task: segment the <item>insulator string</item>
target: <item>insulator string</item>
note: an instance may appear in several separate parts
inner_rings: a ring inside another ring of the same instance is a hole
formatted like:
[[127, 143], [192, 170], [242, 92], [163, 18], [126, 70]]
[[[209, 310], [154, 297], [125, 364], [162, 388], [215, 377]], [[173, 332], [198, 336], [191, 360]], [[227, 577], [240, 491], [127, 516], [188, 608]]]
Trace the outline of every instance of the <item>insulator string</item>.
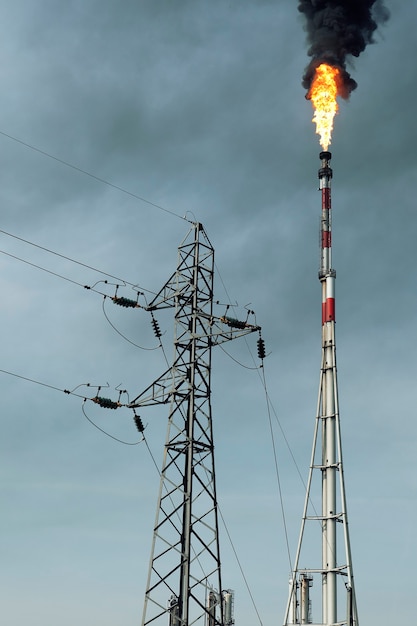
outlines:
[[103, 429], [94, 422], [86, 413], [85, 408], [85, 404], [86, 400], [85, 399], [82, 405], [82, 411], [85, 417], [88, 421], [88, 422], [105, 435], [119, 443], [120, 443], [124, 445], [135, 446], [143, 442], [144, 441], [144, 437], [142, 437], [139, 441], [133, 442], [127, 442], [116, 437], [112, 435], [108, 432]]
[[156, 346], [151, 348], [145, 347], [135, 343], [123, 334], [112, 322], [109, 318], [107, 313], [105, 307], [106, 296], [103, 300], [102, 307], [103, 313], [107, 321], [114, 331], [119, 335], [126, 341], [132, 345], [142, 350], [149, 351], [153, 351], [158, 349], [162, 346], [159, 344]]
[[260, 625], [263, 626], [263, 623], [256, 605], [255, 601], [245, 574], [233, 542], [221, 511], [219, 506], [218, 511], [220, 516], [230, 543], [233, 552], [243, 579], [250, 598], [255, 611], [259, 621]]

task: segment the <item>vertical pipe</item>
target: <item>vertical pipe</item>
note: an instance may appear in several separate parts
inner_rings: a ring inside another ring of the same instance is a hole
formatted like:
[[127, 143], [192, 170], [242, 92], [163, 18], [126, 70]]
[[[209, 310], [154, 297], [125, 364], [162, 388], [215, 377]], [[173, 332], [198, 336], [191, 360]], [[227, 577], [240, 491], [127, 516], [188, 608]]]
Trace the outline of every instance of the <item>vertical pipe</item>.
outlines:
[[323, 361], [323, 388], [321, 412], [322, 424], [322, 564], [323, 571], [322, 590], [323, 624], [332, 624], [337, 621], [336, 558], [336, 476], [337, 467], [336, 450], [335, 381], [335, 354], [334, 335], [335, 313], [335, 272], [331, 266], [332, 257], [331, 204], [331, 185], [332, 171], [328, 164], [331, 158], [331, 152], [320, 152], [320, 158], [323, 164], [318, 173], [322, 198], [321, 227], [321, 252], [319, 276], [322, 287], [322, 339]]
[[172, 595], [169, 601], [168, 607], [170, 616], [169, 619], [169, 626], [180, 626], [179, 607], [178, 602], [178, 598], [174, 595]]
[[300, 585], [301, 589], [300, 608], [300, 623], [303, 625], [310, 623], [310, 584], [312, 580], [307, 574], [301, 576]]
[[218, 603], [217, 597], [214, 591], [210, 591], [208, 595], [207, 604], [207, 615], [206, 626], [215, 626], [216, 620], [215, 618], [216, 614], [216, 607]]
[[224, 624], [226, 626], [232, 626], [234, 623], [233, 611], [234, 599], [234, 592], [229, 589], [222, 591], [223, 604]]

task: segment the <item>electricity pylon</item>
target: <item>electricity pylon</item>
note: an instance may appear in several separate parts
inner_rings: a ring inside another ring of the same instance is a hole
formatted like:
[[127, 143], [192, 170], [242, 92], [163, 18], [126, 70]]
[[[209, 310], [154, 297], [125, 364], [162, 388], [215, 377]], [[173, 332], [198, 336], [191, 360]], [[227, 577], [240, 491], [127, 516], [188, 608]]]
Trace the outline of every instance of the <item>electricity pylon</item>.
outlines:
[[[212, 346], [255, 331], [261, 331], [258, 326], [224, 316], [219, 318], [213, 315], [214, 250], [201, 224], [195, 222], [178, 249], [178, 262], [176, 271], [149, 304], [146, 310], [153, 311], [171, 307], [175, 308], [174, 359], [172, 366], [130, 403], [133, 408], [169, 403], [169, 414], [154, 532], [144, 605], [142, 625], [187, 626], [196, 623], [209, 626], [222, 626], [233, 621], [230, 617], [230, 593], [223, 593], [219, 547], [218, 518], [211, 405], [211, 356]], [[258, 339], [258, 350], [264, 357], [263, 340]]]

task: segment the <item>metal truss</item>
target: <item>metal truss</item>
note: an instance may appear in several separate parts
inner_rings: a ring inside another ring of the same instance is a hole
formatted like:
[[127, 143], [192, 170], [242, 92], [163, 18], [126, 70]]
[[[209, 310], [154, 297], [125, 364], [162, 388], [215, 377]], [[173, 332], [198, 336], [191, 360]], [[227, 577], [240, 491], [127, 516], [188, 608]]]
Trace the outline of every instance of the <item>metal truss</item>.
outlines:
[[179, 247], [177, 269], [146, 309], [151, 311], [171, 307], [175, 308], [175, 354], [172, 366], [130, 403], [133, 408], [166, 403], [169, 407], [168, 427], [163, 460], [157, 509], [143, 614], [142, 625], [189, 626], [197, 622], [209, 626], [223, 626], [224, 622], [219, 544], [218, 521], [211, 404], [211, 354], [212, 346], [259, 329], [256, 325], [213, 315], [214, 251], [201, 224], [195, 223]]
[[[290, 581], [290, 591], [284, 624], [307, 624], [333, 626], [358, 626], [358, 622], [349, 533], [344, 475], [338, 398], [334, 322], [323, 327], [323, 347], [318, 402], [310, 466], [300, 534], [294, 567]], [[308, 544], [322, 547], [320, 551], [308, 551]], [[317, 615], [312, 607], [322, 604], [322, 614]], [[313, 561], [312, 566], [307, 568], [299, 566], [308, 559]], [[337, 597], [344, 598], [341, 607], [337, 607]], [[317, 576], [316, 597], [312, 586]]]

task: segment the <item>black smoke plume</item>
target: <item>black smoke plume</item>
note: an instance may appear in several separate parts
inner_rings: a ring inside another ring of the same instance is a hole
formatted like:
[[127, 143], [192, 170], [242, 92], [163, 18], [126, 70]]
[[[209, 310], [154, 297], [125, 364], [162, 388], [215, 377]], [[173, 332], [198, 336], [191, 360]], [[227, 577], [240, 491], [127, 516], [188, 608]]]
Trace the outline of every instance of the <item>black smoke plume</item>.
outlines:
[[374, 34], [379, 24], [386, 22], [389, 17], [389, 11], [384, 5], [382, 0], [299, 0], [298, 10], [305, 15], [309, 47], [308, 54], [312, 58], [304, 73], [302, 84], [309, 91], [317, 65], [324, 63], [337, 67], [341, 70], [342, 81], [340, 91], [341, 97], [348, 98], [352, 90], [357, 87], [357, 83], [350, 75], [346, 68], [346, 64], [350, 57], [358, 57], [365, 49], [367, 45], [374, 42]]

